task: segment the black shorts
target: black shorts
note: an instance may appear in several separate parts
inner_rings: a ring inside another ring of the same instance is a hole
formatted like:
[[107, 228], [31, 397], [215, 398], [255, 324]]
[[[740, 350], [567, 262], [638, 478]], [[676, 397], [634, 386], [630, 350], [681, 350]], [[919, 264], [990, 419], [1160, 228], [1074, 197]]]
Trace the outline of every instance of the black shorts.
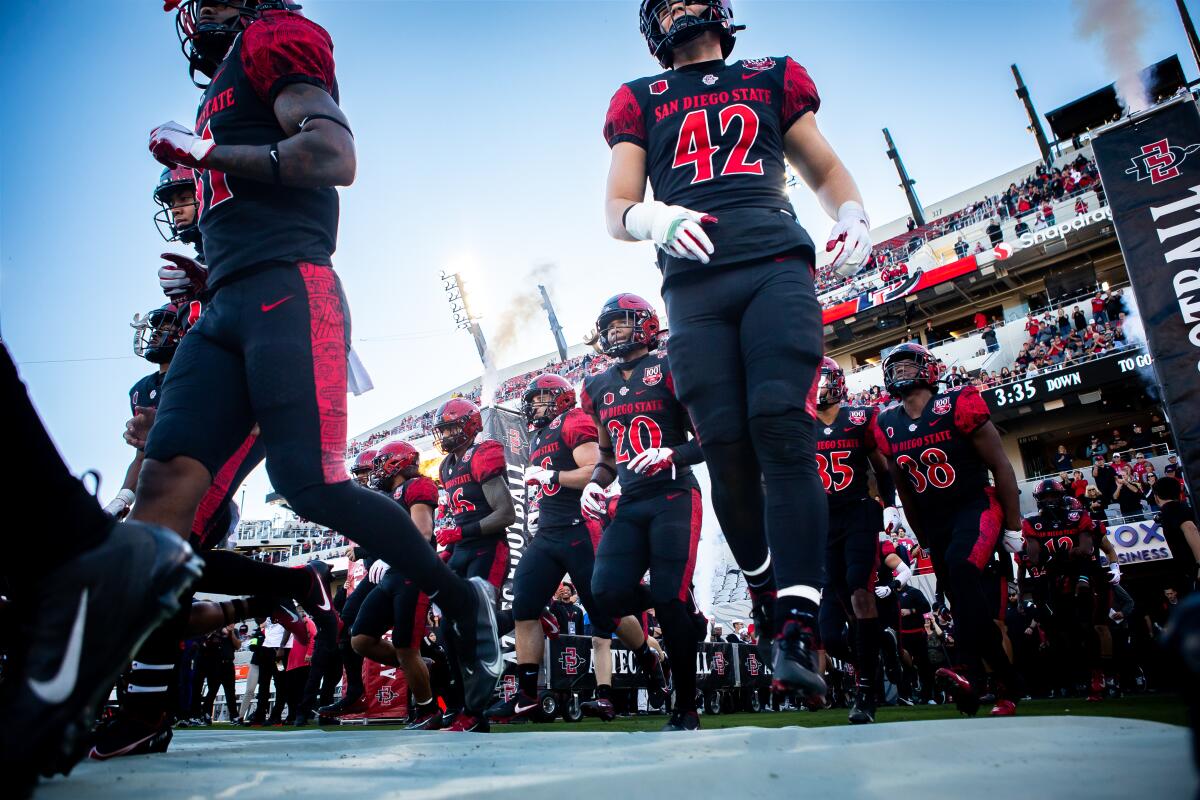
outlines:
[[448, 564], [452, 571], [464, 578], [481, 577], [488, 581], [497, 591], [498, 596], [508, 571], [509, 551], [505, 535], [500, 535], [468, 540], [461, 540], [456, 543]]
[[265, 450], [257, 434], [251, 433], [215, 475], [212, 483], [202, 499], [193, 521], [190, 542], [194, 549], [201, 551], [210, 549], [220, 544], [230, 532], [229, 528], [233, 522], [232, 503], [237, 490], [248, 475], [264, 459]]
[[981, 571], [987, 570], [994, 560], [1003, 530], [1003, 513], [993, 488], [989, 487], [975, 497], [958, 499], [948, 508], [921, 511], [922, 528], [929, 539], [928, 550], [936, 572], [940, 573], [950, 564], [968, 562]]
[[352, 627], [352, 636], [363, 635], [378, 638], [391, 628], [393, 645], [398, 648], [418, 648], [426, 632], [426, 623], [430, 602], [428, 596], [421, 592], [413, 581], [404, 577], [399, 571], [393, 569], [388, 571], [363, 602]]
[[699, 489], [694, 488], [638, 498], [622, 495], [614, 518], [604, 531], [597, 550], [592, 582], [593, 596], [629, 598], [635, 595], [648, 569], [650, 574], [649, 605], [642, 607], [606, 607], [602, 613], [615, 618], [641, 614], [649, 606], [657, 607], [672, 601], [689, 602], [702, 522], [702, 503]]
[[826, 561], [827, 591], [833, 592], [849, 609], [851, 594], [857, 590], [873, 591], [879, 567], [879, 533], [883, 528], [882, 508], [874, 499], [864, 499], [830, 508], [829, 536], [826, 549]]
[[258, 423], [272, 486], [285, 497], [309, 487], [349, 480], [345, 467], [347, 366], [350, 321], [340, 283], [331, 266], [303, 264], [266, 267], [219, 287], [181, 343], [165, 380], [157, 414], [146, 445], [146, 456], [162, 462], [183, 455], [202, 462], [215, 478]]
[[687, 407], [700, 441], [709, 444], [731, 444], [748, 438], [748, 419], [760, 416], [775, 416], [798, 409], [814, 413], [818, 366], [824, 351], [821, 310], [815, 294], [811, 263], [797, 256], [785, 256], [736, 266], [693, 271], [681, 275], [664, 284], [662, 293], [670, 320], [669, 360], [679, 399]]
[[586, 521], [578, 525], [548, 528], [540, 528], [523, 555], [516, 569], [513, 584], [514, 598], [512, 611], [515, 620], [526, 621], [537, 619], [546, 607], [565, 574], [570, 576], [582, 604], [588, 611], [593, 636], [607, 637], [614, 632], [616, 621], [596, 612], [592, 591], [592, 578], [595, 562], [595, 551], [602, 531], [598, 522]]

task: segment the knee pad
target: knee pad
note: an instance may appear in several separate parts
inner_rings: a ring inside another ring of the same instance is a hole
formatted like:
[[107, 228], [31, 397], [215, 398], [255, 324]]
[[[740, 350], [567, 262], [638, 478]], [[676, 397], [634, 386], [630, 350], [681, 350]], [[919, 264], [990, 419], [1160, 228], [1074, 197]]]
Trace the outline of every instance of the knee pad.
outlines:
[[816, 464], [814, 456], [813, 420], [804, 410], [794, 408], [776, 415], [757, 415], [750, 418], [749, 427], [755, 451], [765, 477], [769, 478], [780, 469], [786, 469], [788, 474], [816, 474]]

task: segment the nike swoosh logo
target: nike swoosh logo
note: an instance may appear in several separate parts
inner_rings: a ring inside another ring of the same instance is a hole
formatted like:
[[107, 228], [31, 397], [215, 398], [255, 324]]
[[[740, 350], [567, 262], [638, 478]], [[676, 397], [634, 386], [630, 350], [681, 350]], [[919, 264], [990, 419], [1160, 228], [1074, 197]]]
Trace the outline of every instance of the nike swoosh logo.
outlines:
[[755, 78], [763, 73], [755, 72], [753, 73], [743, 73], [741, 77], [743, 80], [747, 80]]
[[526, 712], [537, 708], [539, 704], [535, 704], [524, 706], [517, 704], [514, 707], [514, 713], [521, 714]]
[[81, 594], [78, 607], [62, 663], [56, 675], [48, 681], [40, 681], [30, 678], [28, 682], [32, 692], [44, 702], [48, 704], [59, 704], [66, 700], [75, 688], [80, 663], [87, 609], [88, 590], [84, 588]]
[[271, 304], [261, 304], [261, 311], [265, 313], [270, 311], [294, 297], [294, 295], [289, 295]]
[[934, 427], [937, 426], [941, 422], [943, 418], [936, 418], [938, 419], [934, 419], [929, 422], [930, 427]]

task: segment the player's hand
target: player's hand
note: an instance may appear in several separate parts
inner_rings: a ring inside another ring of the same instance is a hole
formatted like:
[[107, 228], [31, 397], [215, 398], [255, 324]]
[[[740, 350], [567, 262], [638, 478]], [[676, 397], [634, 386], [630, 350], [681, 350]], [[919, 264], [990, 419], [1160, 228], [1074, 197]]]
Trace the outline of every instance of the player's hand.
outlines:
[[106, 505], [103, 510], [105, 513], [117, 519], [123, 519], [127, 514], [134, 500], [134, 494], [131, 490], [123, 488], [118, 493], [115, 498]]
[[1024, 543], [1022, 532], [1019, 530], [1005, 530], [1003, 536], [1003, 544], [1006, 551], [1010, 553], [1018, 553], [1023, 551]]
[[368, 571], [368, 580], [375, 584], [379, 584], [384, 576], [390, 568], [390, 565], [381, 559], [376, 559]]
[[439, 528], [436, 532], [436, 539], [439, 545], [443, 547], [447, 547], [462, 540], [463, 536], [462, 529], [457, 526], [448, 526]]
[[559, 484], [558, 472], [551, 470], [536, 466], [529, 466], [525, 472], [525, 482], [527, 486], [533, 486], [539, 489], [556, 486]]
[[831, 266], [840, 275], [844, 277], [852, 276], [861, 270], [871, 253], [870, 229], [869, 218], [861, 205], [854, 201], [847, 201], [839, 208], [837, 221], [832, 229], [826, 245], [826, 253], [835, 253]]
[[125, 441], [132, 446], [139, 449], [143, 449], [156, 416], [156, 408], [150, 407], [136, 407], [134, 417], [127, 421], [124, 436]]
[[604, 488], [594, 481], [588, 483], [582, 491], [581, 500], [581, 510], [584, 516], [590, 519], [599, 520], [607, 514], [607, 494]]
[[668, 469], [674, 470], [673, 457], [674, 453], [671, 448], [648, 448], [631, 459], [628, 465], [630, 470], [637, 474], [648, 476], [652, 476]]
[[213, 139], [202, 139], [196, 136], [191, 129], [177, 122], [171, 121], [158, 126], [150, 133], [149, 149], [156, 160], [168, 167], [183, 166], [199, 169], [206, 169], [205, 160], [215, 145]]
[[889, 534], [899, 526], [900, 522], [900, 518], [899, 513], [894, 506], [886, 506], [883, 510], [884, 531]]
[[874, 590], [878, 599], [885, 599], [892, 594], [892, 588], [888, 585], [882, 585], [880, 586], [876, 586]]
[[1121, 579], [1121, 572], [1119, 563], [1113, 561], [1108, 565], [1110, 584], [1115, 585], [1119, 584]]
[[699, 261], [708, 264], [715, 248], [701, 225], [718, 222], [713, 216], [679, 206], [669, 206], [659, 201], [636, 203], [625, 214], [625, 225], [627, 232], [636, 239], [653, 241], [657, 246], [675, 257]]
[[167, 298], [174, 299], [182, 295], [197, 295], [205, 290], [207, 282], [207, 268], [190, 258], [178, 254], [164, 253], [160, 257], [172, 263], [160, 266], [158, 272], [160, 286]]

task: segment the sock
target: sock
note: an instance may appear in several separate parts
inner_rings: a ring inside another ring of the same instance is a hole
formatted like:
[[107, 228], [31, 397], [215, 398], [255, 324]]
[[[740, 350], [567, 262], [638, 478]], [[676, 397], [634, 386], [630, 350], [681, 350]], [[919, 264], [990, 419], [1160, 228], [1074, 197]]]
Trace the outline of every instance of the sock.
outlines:
[[857, 676], [857, 684], [859, 688], [868, 689], [874, 685], [874, 681], [879, 662], [880, 640], [880, 622], [878, 618], [856, 619], [854, 626], [855, 630], [855, 649]]
[[536, 698], [538, 695], [538, 685], [539, 665], [535, 663], [531, 664], [517, 664], [518, 685], [520, 694], [528, 698]]
[[784, 595], [776, 597], [775, 616], [775, 623], [777, 635], [782, 635], [789, 623], [800, 622], [811, 628], [818, 614], [818, 606], [816, 602], [808, 597], [797, 595]]
[[346, 697], [357, 697], [362, 695], [365, 690], [362, 677], [363, 657], [354, 651], [348, 642], [339, 644], [346, 675]]
[[675, 710], [696, 711], [696, 656], [698, 647], [692, 623], [684, 604], [675, 599], [667, 603], [655, 605], [659, 621], [664, 633], [664, 643], [672, 665], [675, 690]]

